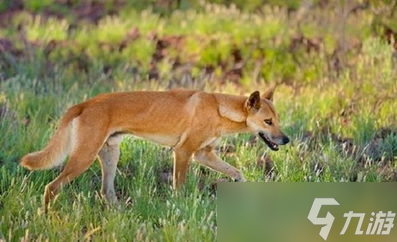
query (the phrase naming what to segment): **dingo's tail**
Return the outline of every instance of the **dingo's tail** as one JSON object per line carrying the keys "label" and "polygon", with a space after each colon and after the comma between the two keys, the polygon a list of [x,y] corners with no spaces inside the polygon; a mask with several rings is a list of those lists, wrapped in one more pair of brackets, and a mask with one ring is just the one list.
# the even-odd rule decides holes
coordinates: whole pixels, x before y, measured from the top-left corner
{"label": "dingo's tail", "polygon": [[61,120],[60,125],[50,140],[48,144],[43,150],[31,153],[24,156],[21,160],[20,165],[30,170],[47,169],[54,167],[61,164],[69,152],[71,145],[71,131],[72,127],[71,122],[74,118],[80,115],[83,109],[80,105],[76,105],[69,109]]}

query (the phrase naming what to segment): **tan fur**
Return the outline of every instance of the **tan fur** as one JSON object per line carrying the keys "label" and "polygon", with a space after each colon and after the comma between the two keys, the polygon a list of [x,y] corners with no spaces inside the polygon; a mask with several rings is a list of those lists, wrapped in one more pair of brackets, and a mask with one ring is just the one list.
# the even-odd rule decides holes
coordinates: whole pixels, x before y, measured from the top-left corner
{"label": "tan fur", "polygon": [[[47,145],[43,150],[26,155],[21,159],[21,165],[32,170],[49,168],[59,164],[69,154],[69,159],[62,172],[56,179],[46,186],[44,198],[45,209],[61,186],[67,183],[87,170],[98,154],[100,159],[102,171],[102,193],[107,200],[113,203],[117,201],[113,184],[117,164],[119,157],[119,145],[123,134],[131,134],[173,148],[174,154],[173,188],[178,188],[184,183],[190,159],[194,157],[200,163],[240,181],[245,181],[243,174],[237,169],[221,160],[214,152],[215,141],[223,135],[245,132],[264,132],[269,139],[276,140],[283,137],[278,125],[278,118],[270,101],[273,91],[267,93],[265,99],[260,99],[259,92],[255,92],[249,97],[237,96],[188,90],[170,90],[172,91],[156,92],[146,91],[102,94],[83,103],[70,108],[62,119],[58,129]],[[263,123],[264,118],[270,118],[274,120],[272,127]]]}
{"label": "tan fur", "polygon": [[60,164],[68,153],[71,145],[71,121],[81,113],[82,109],[82,105],[76,105],[69,109],[61,121],[58,129],[55,133],[46,147],[42,150],[37,152],[31,153],[23,157],[21,161],[21,165],[31,170],[44,169],[48,169]]}

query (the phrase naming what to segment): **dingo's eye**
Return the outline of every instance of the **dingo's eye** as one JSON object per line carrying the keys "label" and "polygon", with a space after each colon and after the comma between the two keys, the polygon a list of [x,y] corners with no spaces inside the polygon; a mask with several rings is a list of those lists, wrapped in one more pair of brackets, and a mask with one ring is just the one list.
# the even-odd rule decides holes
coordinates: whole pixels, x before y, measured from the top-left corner
{"label": "dingo's eye", "polygon": [[272,125],[272,119],[265,119],[264,122],[269,125]]}

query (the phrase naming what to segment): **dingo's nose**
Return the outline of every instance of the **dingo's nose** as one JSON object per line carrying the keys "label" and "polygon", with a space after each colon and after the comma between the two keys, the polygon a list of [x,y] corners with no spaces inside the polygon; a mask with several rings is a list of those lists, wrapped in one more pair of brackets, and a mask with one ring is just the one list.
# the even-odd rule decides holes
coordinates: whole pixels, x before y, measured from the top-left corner
{"label": "dingo's nose", "polygon": [[289,139],[287,136],[284,136],[282,140],[282,141],[284,145],[288,143],[289,143],[290,140]]}

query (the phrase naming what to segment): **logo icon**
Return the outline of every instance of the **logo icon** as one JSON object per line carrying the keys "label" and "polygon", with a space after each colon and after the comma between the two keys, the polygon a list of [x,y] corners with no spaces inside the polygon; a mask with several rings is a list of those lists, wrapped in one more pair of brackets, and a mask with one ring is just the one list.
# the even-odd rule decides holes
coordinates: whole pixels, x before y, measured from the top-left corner
{"label": "logo icon", "polygon": [[[322,206],[325,205],[341,205],[333,198],[315,198],[308,216],[308,219],[315,225],[324,225],[321,229],[319,235],[326,241],[333,224],[335,217],[328,211],[326,217],[322,218],[318,217]],[[372,212],[366,230],[365,235],[389,235],[391,230],[394,226],[394,220],[397,214],[390,211],[386,212],[380,211],[378,213]],[[349,211],[349,213],[343,213],[346,220],[345,224],[340,234],[341,235],[345,234],[351,222],[352,218],[359,218],[357,226],[354,235],[364,235],[364,230],[363,232],[362,227],[365,217],[366,213],[356,213],[353,211]]]}
{"label": "logo icon", "polygon": [[324,225],[321,229],[319,235],[326,241],[328,237],[331,228],[335,219],[335,217],[329,212],[328,211],[326,217],[322,218],[319,218],[318,216],[322,206],[325,205],[341,205],[333,198],[315,198],[308,216],[308,219],[315,225]]}

